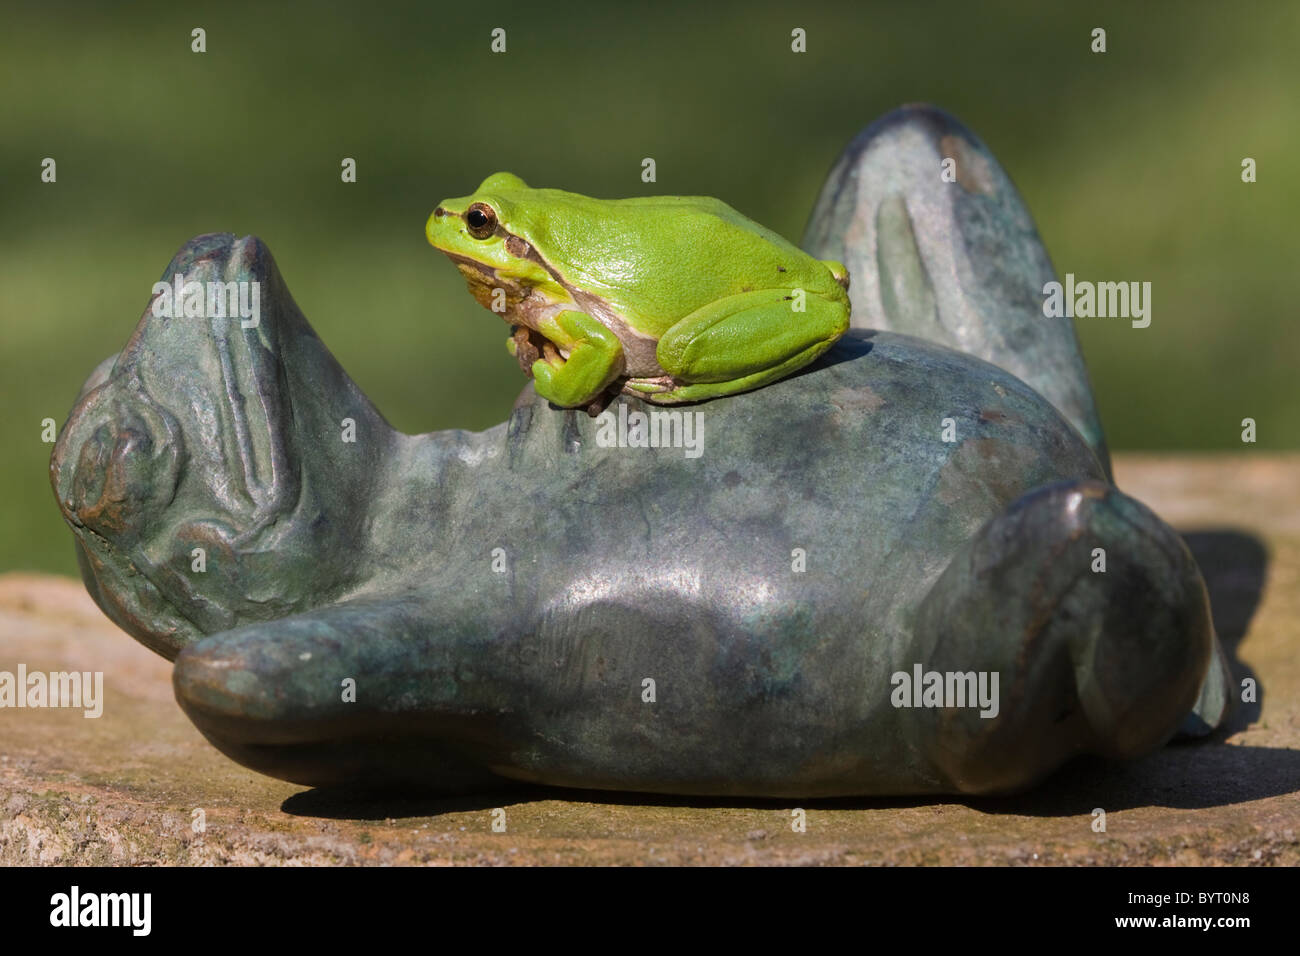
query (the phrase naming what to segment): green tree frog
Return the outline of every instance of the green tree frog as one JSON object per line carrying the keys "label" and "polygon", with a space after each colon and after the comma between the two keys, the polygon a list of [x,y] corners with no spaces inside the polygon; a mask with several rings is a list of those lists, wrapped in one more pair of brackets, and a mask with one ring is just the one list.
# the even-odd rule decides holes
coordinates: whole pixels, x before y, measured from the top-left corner
{"label": "green tree frog", "polygon": [[478,301],[517,328],[506,346],[534,378],[537,393],[561,408],[589,405],[617,382],[623,391],[662,405],[708,399],[761,387],[806,366],[829,348],[849,327],[848,273],[841,263],[816,260],[781,237],[714,198],[665,196],[604,201],[560,190],[529,188],[518,176],[503,172],[487,177],[473,195],[443,201],[427,220],[427,240],[454,261]]}

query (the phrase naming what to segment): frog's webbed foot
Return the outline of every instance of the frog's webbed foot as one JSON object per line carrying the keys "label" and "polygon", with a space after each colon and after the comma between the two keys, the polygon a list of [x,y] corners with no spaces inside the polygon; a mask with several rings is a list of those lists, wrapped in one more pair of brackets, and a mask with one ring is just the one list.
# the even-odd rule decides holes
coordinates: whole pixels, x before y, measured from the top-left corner
{"label": "frog's webbed foot", "polygon": [[1202,725],[1215,725],[1224,717],[1228,699],[1226,677],[1200,572],[1181,538],[1143,505],[1102,482],[1086,480],[1049,485],[1024,495],[986,525],[955,556],[919,608],[911,654],[927,671],[1000,673],[997,716],[982,719],[977,709],[919,710],[908,726],[914,745],[927,753],[953,790],[970,793],[1006,792],[1026,788],[1074,752],[1126,759],[1146,753],[1169,739],[1194,709]]}
{"label": "frog's webbed foot", "polygon": [[620,341],[615,333],[598,320],[582,312],[563,311],[555,319],[556,333],[568,347],[566,357],[551,358],[546,356],[534,362],[531,367],[537,393],[556,405],[567,408],[584,407],[597,399],[623,372],[624,358]]}
{"label": "frog's webbed foot", "polygon": [[470,741],[486,736],[494,715],[474,699],[480,685],[462,678],[479,654],[434,625],[426,598],[410,597],[353,600],[273,621],[257,623],[209,636],[186,648],[177,659],[172,679],[177,699],[185,713],[212,744],[242,765],[272,776],[311,786],[414,787],[446,793],[510,785],[485,768],[489,753],[470,749]]}
{"label": "frog's webbed foot", "polygon": [[[522,370],[532,379],[533,365],[540,360],[550,366],[558,367],[566,361],[559,353],[554,344],[535,330],[523,325],[512,326],[512,335],[507,341],[508,351],[515,357]],[[621,391],[623,387],[621,380],[617,379],[587,403],[584,409],[590,417],[598,417]]]}

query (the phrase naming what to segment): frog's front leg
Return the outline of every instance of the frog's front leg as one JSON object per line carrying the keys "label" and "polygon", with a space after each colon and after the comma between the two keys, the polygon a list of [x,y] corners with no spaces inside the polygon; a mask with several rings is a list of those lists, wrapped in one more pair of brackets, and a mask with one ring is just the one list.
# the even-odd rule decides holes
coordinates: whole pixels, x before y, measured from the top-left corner
{"label": "frog's front leg", "polygon": [[667,391],[644,395],[650,402],[671,403],[701,400],[750,390],[780,379],[812,362],[844,334],[849,324],[849,309],[845,303],[810,293],[803,299],[805,311],[793,311],[797,299],[787,290],[773,289],[747,292],[720,299],[680,320],[661,338],[657,350],[659,364],[682,384]]}
{"label": "frog's front leg", "polygon": [[601,394],[622,372],[625,364],[622,346],[614,332],[596,319],[582,312],[565,311],[543,324],[542,332],[550,340],[568,351],[568,359],[559,361],[536,360],[531,367],[537,393],[556,405],[563,407],[575,407],[587,404]]}

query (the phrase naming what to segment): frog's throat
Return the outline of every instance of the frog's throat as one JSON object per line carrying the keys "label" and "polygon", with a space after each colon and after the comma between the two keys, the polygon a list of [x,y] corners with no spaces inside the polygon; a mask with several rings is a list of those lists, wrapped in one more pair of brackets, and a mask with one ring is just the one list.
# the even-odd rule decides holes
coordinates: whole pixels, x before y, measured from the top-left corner
{"label": "frog's throat", "polygon": [[634,378],[661,379],[668,375],[657,360],[657,339],[634,330],[602,299],[573,287],[530,247],[529,260],[541,266],[567,295],[563,300],[541,293],[536,287],[513,278],[502,276],[491,266],[458,254],[447,253],[465,279],[470,292],[479,303],[513,325],[523,325],[545,336],[546,322],[562,311],[575,310],[588,314],[614,332],[623,347],[624,367],[622,374]]}
{"label": "frog's throat", "polygon": [[570,303],[558,302],[540,293],[533,287],[512,278],[500,276],[493,268],[470,260],[453,257],[457,268],[465,279],[471,295],[485,308],[499,315],[510,324],[523,325],[538,331],[544,320],[566,307],[573,307]]}

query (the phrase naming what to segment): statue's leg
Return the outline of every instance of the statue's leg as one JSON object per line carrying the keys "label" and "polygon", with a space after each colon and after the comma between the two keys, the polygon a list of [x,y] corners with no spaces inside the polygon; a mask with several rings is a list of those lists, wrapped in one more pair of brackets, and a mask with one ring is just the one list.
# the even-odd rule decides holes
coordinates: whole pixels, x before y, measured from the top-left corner
{"label": "statue's leg", "polygon": [[469,673],[477,653],[474,639],[437,625],[426,600],[414,595],[404,598],[354,600],[273,621],[251,624],[207,637],[184,649],[177,660],[172,681],[179,704],[205,737],[234,760],[261,773],[312,786],[404,786],[450,792],[509,786],[508,782],[484,769],[491,758],[490,747],[474,747],[495,716],[479,698],[484,686]]}
{"label": "statue's leg", "polygon": [[[1168,740],[1200,699],[1203,708],[1216,694],[1201,692],[1208,679],[1220,700],[1227,701],[1208,602],[1198,567],[1179,536],[1143,505],[1102,482],[1083,480],[1048,485],[1024,495],[988,524],[954,557],[919,608],[911,651],[927,672],[998,672],[997,716],[981,717],[978,709],[918,709],[909,731],[915,746],[929,753],[936,770],[958,791],[972,793],[1005,792],[1027,787],[1074,753],[1087,752],[1117,758],[1140,756]],[[1203,715],[1215,723],[1222,717],[1222,708]]]}
{"label": "statue's leg", "polygon": [[971,354],[1009,371],[1047,398],[1084,437],[1109,475],[1108,453],[1072,320],[1062,313],[1045,314],[1046,286],[1058,278],[1028,210],[994,153],[957,119],[931,105],[911,104],[887,113],[864,130],[843,152],[821,193],[802,244],[815,257],[843,262],[851,277],[852,327],[888,330],[913,335]]}

